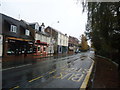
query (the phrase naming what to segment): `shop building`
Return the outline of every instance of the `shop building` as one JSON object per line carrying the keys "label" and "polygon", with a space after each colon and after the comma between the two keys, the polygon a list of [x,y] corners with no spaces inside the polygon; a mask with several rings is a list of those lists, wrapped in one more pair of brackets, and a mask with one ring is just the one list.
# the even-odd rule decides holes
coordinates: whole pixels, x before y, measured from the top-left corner
{"label": "shop building", "polygon": [[75,53],[79,48],[79,41],[76,37],[70,36],[69,37],[68,49],[68,53],[71,54]]}
{"label": "shop building", "polygon": [[41,26],[36,22],[37,23],[31,23],[29,24],[31,27],[35,29],[35,41],[36,53],[34,53],[34,56],[41,57],[46,57],[51,53],[50,50],[51,46],[50,48],[50,36],[46,33],[44,32],[45,26],[43,22]]}
{"label": "shop building", "polygon": [[[3,41],[2,28],[2,22],[0,22],[0,59],[2,57],[3,51]],[[0,21],[2,21],[2,15],[0,13]]]}
{"label": "shop building", "polygon": [[4,36],[0,35],[0,57],[2,57],[3,49],[3,37]]}
{"label": "shop building", "polygon": [[32,54],[35,52],[34,47],[34,41],[35,33],[33,29],[21,20],[21,21],[15,19],[11,17],[7,16],[3,14],[0,14],[2,17],[2,27],[3,43],[3,50],[2,48],[3,52],[2,56],[3,58],[3,63],[4,61],[6,62],[10,61],[12,62],[16,62],[18,63],[22,61],[22,59],[24,63],[25,61],[23,60],[28,59],[28,61],[31,57],[32,59]]}
{"label": "shop building", "polygon": [[58,53],[67,53],[68,51],[68,38],[67,34],[64,34],[60,32],[58,32]]}
{"label": "shop building", "polygon": [[64,34],[57,30],[49,26],[45,29],[45,32],[49,34],[51,37],[52,38],[55,40],[53,40],[51,39],[51,43],[54,47],[54,54],[58,54],[67,53],[68,49],[68,36],[65,34]]}

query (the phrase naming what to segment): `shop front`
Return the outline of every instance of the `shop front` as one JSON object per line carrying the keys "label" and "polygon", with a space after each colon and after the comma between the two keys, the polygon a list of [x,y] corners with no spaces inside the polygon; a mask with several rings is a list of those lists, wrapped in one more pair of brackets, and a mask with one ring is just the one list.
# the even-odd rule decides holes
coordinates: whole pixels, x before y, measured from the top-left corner
{"label": "shop front", "polygon": [[68,51],[68,47],[66,46],[62,46],[62,53],[67,53]]}
{"label": "shop front", "polygon": [[28,54],[32,54],[33,52],[33,42],[28,40],[17,38],[8,37],[6,42],[9,42],[7,43],[7,47],[6,50],[7,48],[6,52],[7,56],[14,55],[12,56],[17,56],[22,55],[27,56]]}
{"label": "shop front", "polygon": [[28,63],[32,61],[33,59],[32,60],[33,56],[34,51],[35,53],[34,49],[34,45],[33,47],[34,43],[32,41],[20,38],[10,37],[5,37],[4,43],[4,47],[3,60],[3,64],[6,64],[2,66],[6,66],[7,65],[8,66],[22,64]]}
{"label": "shop front", "polygon": [[62,52],[62,46],[60,45],[58,45],[58,54],[61,54]]}
{"label": "shop front", "polygon": [[34,53],[34,56],[39,57],[47,57],[48,53],[48,44],[45,42],[41,42],[40,40],[36,40],[35,46],[36,48],[36,53]]}

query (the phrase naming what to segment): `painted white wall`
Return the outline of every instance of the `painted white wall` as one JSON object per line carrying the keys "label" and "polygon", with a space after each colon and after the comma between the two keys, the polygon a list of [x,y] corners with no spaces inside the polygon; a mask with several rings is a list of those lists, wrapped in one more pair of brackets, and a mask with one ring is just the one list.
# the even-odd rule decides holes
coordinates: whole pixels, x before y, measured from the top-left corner
{"label": "painted white wall", "polygon": [[35,40],[40,40],[41,42],[45,42],[49,44],[50,44],[50,37],[40,34],[36,33],[35,38]]}
{"label": "painted white wall", "polygon": [[58,45],[64,46],[68,46],[68,36],[65,35],[61,33],[58,33]]}
{"label": "painted white wall", "polygon": [[4,36],[0,35],[0,58],[2,56],[3,50],[3,37]]}
{"label": "painted white wall", "polygon": [[46,42],[48,45],[49,43],[49,45],[46,50],[49,54],[50,52],[51,49],[51,53],[55,53],[54,52],[53,46],[54,47],[52,43],[52,45],[50,44],[51,40],[51,38],[41,34],[36,33],[35,38],[35,40],[40,40],[42,42]]}

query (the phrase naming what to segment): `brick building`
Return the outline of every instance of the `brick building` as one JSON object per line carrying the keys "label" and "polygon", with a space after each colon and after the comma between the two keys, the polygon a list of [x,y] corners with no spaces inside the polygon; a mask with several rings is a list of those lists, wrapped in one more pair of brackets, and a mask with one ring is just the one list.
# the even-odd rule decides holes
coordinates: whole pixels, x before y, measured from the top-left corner
{"label": "brick building", "polygon": [[67,52],[72,54],[73,53],[78,49],[79,49],[78,44],[79,46],[79,41],[76,37],[70,36],[69,35],[69,40],[68,49],[69,51]]}

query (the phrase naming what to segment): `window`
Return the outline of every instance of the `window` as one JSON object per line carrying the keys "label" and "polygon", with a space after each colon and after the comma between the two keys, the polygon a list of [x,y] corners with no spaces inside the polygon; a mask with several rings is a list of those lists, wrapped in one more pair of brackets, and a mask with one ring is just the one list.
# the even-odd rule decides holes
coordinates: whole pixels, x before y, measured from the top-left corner
{"label": "window", "polygon": [[38,32],[39,30],[39,25],[37,24],[35,24],[35,28]]}
{"label": "window", "polygon": [[11,25],[10,30],[12,32],[16,33],[17,31],[17,26],[13,25]]}
{"label": "window", "polygon": [[29,36],[30,35],[30,31],[26,29],[25,31],[25,35]]}
{"label": "window", "polygon": [[46,50],[45,46],[43,49],[44,53]]}
{"label": "window", "polygon": [[38,47],[38,51],[40,52],[40,47]]}

